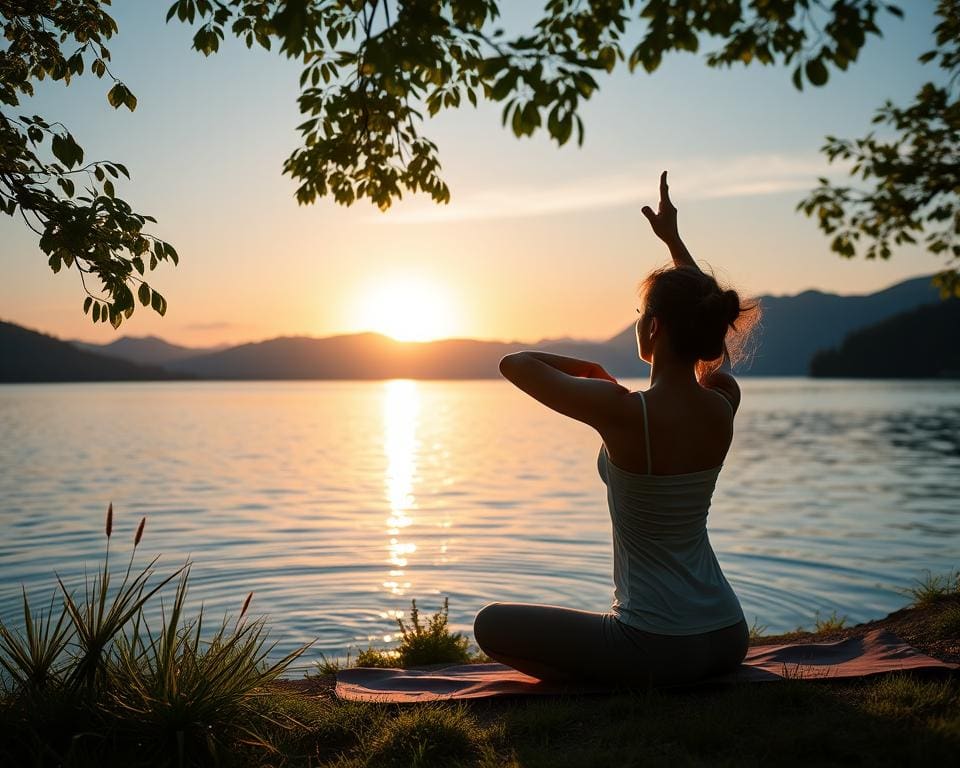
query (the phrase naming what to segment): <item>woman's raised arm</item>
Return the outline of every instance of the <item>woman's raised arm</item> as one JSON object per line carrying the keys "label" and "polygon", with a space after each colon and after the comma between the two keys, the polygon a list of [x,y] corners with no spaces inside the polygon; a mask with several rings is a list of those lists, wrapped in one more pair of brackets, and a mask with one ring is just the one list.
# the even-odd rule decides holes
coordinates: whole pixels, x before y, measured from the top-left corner
{"label": "woman's raised arm", "polygon": [[678,267],[685,266],[700,269],[680,237],[678,230],[677,217],[677,210],[670,199],[667,181],[667,171],[663,171],[660,178],[660,198],[656,214],[649,206],[644,206],[641,211],[649,221],[654,232],[669,248],[674,264]]}

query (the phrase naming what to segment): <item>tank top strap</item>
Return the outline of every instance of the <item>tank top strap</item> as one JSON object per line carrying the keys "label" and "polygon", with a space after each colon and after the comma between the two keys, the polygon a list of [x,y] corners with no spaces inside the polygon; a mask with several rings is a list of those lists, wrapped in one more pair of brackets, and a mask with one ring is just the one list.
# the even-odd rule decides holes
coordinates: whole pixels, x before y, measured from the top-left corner
{"label": "tank top strap", "polygon": [[648,413],[644,394],[642,391],[638,391],[641,401],[643,413],[644,425],[643,424],[645,446],[647,461],[647,475],[652,474],[652,462],[648,422]]}

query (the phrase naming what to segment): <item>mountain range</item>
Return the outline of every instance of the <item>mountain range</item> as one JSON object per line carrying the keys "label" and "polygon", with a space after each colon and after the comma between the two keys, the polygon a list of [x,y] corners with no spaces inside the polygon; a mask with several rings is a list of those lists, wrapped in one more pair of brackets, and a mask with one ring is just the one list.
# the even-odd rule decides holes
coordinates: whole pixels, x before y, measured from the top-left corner
{"label": "mountain range", "polygon": [[[461,379],[497,377],[499,359],[509,352],[532,347],[597,361],[617,377],[645,377],[648,367],[638,359],[633,323],[608,340],[545,339],[535,344],[457,339],[418,343],[400,342],[379,334],[365,333],[318,338],[303,336],[284,337],[223,348],[192,348],[171,344],[156,337],[124,337],[105,345],[61,342],[35,332],[38,354],[26,354],[24,329],[5,323],[0,325],[0,381],[87,380],[96,377],[89,366],[102,365],[103,378],[297,379],[372,379],[395,378]],[[817,351],[840,346],[847,334],[898,314],[940,300],[928,276],[902,282],[874,294],[846,296],[810,290],[793,296],[760,296],[763,315],[751,346],[755,353],[738,368],[741,374],[765,376],[807,376],[811,360]],[[31,371],[13,359],[25,355],[39,367]],[[58,354],[49,342],[63,345]]]}

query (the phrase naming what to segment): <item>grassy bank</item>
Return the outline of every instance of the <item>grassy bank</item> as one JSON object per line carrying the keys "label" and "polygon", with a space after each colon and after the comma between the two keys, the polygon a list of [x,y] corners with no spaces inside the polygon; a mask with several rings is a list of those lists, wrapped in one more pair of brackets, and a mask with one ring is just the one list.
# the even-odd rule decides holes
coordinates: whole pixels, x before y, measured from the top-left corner
{"label": "grassy bank", "polygon": [[[954,765],[960,752],[960,676],[931,678],[896,674],[873,680],[816,682],[798,680],[681,692],[640,691],[614,695],[481,701],[464,704],[381,706],[337,701],[332,694],[333,676],[327,673],[305,681],[281,681],[274,685],[279,700],[296,711],[302,727],[299,744],[283,750],[287,764],[359,768],[363,766],[513,766],[553,768],[600,766],[832,765],[917,766]],[[815,617],[819,628],[773,636],[755,632],[751,645],[790,641],[832,641],[860,635],[882,626],[926,653],[948,661],[960,662],[960,584],[953,575],[924,578],[910,594],[910,605],[879,620],[846,628],[841,616]]]}
{"label": "grassy bank", "polygon": [[[24,597],[23,615],[0,622],[0,764],[7,766],[337,766],[341,768],[431,766],[792,765],[948,765],[960,754],[960,677],[933,679],[896,675],[873,681],[787,682],[682,692],[639,691],[610,695],[396,707],[342,702],[332,696],[336,661],[328,660],[304,680],[282,680],[279,676],[303,649],[273,663],[264,622],[247,618],[249,595],[236,617],[213,623],[184,615],[190,565],[158,575],[156,559],[134,568],[144,524],[137,527],[129,560],[114,574],[110,567],[111,511],[106,526],[108,549],[101,571],[81,585],[59,584],[49,604],[38,610]],[[848,628],[840,615],[816,616],[814,630],[769,637],[755,624],[751,641],[755,644],[797,639],[836,640],[884,627],[931,656],[960,662],[960,574],[923,578],[908,595],[909,606],[881,620]],[[416,610],[400,627],[401,642],[395,650],[363,650],[353,664],[410,666],[470,660],[468,639],[448,630],[446,606],[425,621]],[[151,606],[166,592],[167,597],[158,625],[150,627]]]}

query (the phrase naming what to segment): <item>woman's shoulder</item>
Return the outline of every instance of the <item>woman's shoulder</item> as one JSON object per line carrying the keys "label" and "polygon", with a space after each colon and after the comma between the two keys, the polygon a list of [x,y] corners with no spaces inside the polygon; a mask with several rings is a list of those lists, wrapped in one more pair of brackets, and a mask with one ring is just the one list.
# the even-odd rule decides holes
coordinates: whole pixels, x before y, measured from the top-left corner
{"label": "woman's shoulder", "polygon": [[741,402],[741,390],[736,380],[730,373],[723,371],[716,371],[706,376],[701,380],[700,384],[703,389],[722,398],[730,407],[735,414]]}

